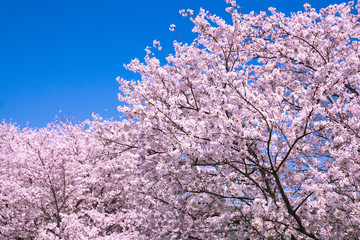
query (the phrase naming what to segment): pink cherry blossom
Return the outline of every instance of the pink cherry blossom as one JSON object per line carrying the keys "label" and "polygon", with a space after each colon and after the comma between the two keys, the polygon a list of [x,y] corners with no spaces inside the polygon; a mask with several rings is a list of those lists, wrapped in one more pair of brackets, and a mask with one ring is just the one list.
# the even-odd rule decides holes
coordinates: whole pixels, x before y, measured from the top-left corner
{"label": "pink cherry blossom", "polygon": [[[305,10],[287,16],[273,8],[266,12],[243,14],[235,1],[229,1],[226,11],[231,14],[232,24],[202,9],[194,16],[192,10],[179,11],[194,23],[193,31],[199,35],[191,44],[174,42],[174,54],[168,54],[162,62],[147,48],[144,60],[135,59],[125,66],[129,70],[139,73],[141,79],[130,81],[120,78],[119,110],[128,117],[121,121],[107,121],[96,115],[93,120],[78,124],[54,123],[40,129],[20,129],[14,125],[3,122],[0,127],[0,239],[359,239],[360,235],[360,88],[359,3],[338,4],[316,11],[308,4],[304,5]],[[154,47],[161,49],[160,41],[154,40]]]}

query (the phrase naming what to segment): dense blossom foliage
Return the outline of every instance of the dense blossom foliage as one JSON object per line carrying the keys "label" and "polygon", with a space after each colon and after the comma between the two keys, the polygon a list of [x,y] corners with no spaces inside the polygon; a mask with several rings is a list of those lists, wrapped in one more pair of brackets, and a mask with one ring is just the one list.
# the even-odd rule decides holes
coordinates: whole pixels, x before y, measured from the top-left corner
{"label": "dense blossom foliage", "polygon": [[[180,11],[195,24],[193,31],[199,35],[191,44],[174,42],[175,53],[167,56],[165,65],[147,48],[144,63],[135,58],[126,68],[141,75],[141,81],[129,81],[119,78],[122,105],[118,109],[128,117],[120,122],[103,121],[96,118],[85,126],[67,124],[50,126],[46,129],[21,131],[10,124],[2,124],[0,130],[0,234],[9,238],[64,239],[323,239],[360,239],[360,84],[360,13],[360,4],[350,3],[330,6],[317,12],[308,4],[304,5],[305,10],[286,16],[272,8],[267,12],[241,14],[235,1],[228,1],[229,6],[226,10],[232,17],[232,24],[202,9],[196,17],[192,10]],[[154,41],[154,47],[163,50],[159,41]],[[176,31],[175,25],[170,25],[170,31]]]}
{"label": "dense blossom foliage", "polygon": [[[359,38],[360,28],[358,12],[360,5],[353,7],[353,2],[330,6],[317,12],[306,3],[304,12],[293,13],[288,17],[272,8],[267,12],[241,14],[235,1],[228,1],[230,5],[226,10],[232,17],[232,24],[228,24],[222,19],[203,10],[197,16],[193,16],[191,11],[181,11],[196,25],[192,30],[200,35],[192,44],[174,43],[176,54],[166,56],[167,64],[163,64],[148,51],[144,64],[135,58],[127,67],[131,70],[140,73],[142,77],[141,81],[131,82],[119,79],[122,93],[120,99],[130,105],[118,108],[137,123],[136,131],[140,138],[135,161],[139,161],[138,172],[144,182],[144,192],[155,201],[150,209],[154,213],[146,216],[157,219],[157,226],[149,226],[149,236],[203,239],[233,238],[237,239],[247,236],[251,239],[291,238],[300,239],[356,239],[360,237],[360,197],[359,193],[360,173],[359,73],[360,57]],[[155,41],[155,46],[161,49],[160,43]],[[154,217],[161,212],[162,218]]]}
{"label": "dense blossom foliage", "polygon": [[116,153],[105,148],[106,142],[98,137],[94,129],[95,122],[84,130],[85,125],[57,124],[50,125],[46,128],[37,130],[25,129],[21,131],[13,125],[4,123],[0,126],[0,239],[123,239],[127,229],[132,227],[126,223],[128,217],[132,216],[133,207],[127,204],[126,197],[131,196],[120,183],[127,172],[117,162]]}

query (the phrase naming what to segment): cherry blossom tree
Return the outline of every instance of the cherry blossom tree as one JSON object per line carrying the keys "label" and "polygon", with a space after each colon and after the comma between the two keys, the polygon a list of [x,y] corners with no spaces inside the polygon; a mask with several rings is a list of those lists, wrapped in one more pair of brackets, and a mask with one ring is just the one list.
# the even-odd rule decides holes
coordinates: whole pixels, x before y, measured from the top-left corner
{"label": "cherry blossom tree", "polygon": [[[139,197],[137,201],[140,221],[144,222],[138,232],[144,239],[358,239],[360,235],[360,144],[360,113],[359,90],[360,45],[359,2],[355,7],[353,2],[330,6],[317,11],[308,4],[304,5],[305,10],[287,16],[273,8],[269,8],[269,12],[242,14],[236,2],[229,0],[227,11],[231,16],[231,23],[202,9],[196,17],[191,10],[180,12],[195,24],[193,31],[199,35],[192,43],[174,42],[175,53],[167,55],[165,64],[161,64],[148,47],[144,62],[134,59],[126,68],[141,75],[141,81],[129,81],[119,78],[121,93],[118,98],[124,103],[118,109],[128,117],[130,127],[122,131],[104,130],[112,148],[127,154],[118,158],[130,159],[133,175],[128,185]],[[154,46],[162,51],[161,43],[154,40]],[[170,30],[175,30],[175,26],[171,25]]]}
{"label": "cherry blossom tree", "polygon": [[[174,54],[167,54],[164,65],[147,47],[144,62],[136,59],[125,67],[140,74],[141,80],[129,81],[119,78],[122,105],[118,109],[128,117],[121,121],[105,121],[98,117],[80,124],[54,123],[45,128],[21,130],[13,124],[0,123],[0,239],[360,239],[360,101],[359,96],[360,70],[360,4],[349,3],[330,6],[317,12],[308,4],[304,5],[305,10],[287,16],[273,8],[266,12],[242,14],[236,2],[228,0],[229,7],[225,10],[231,15],[231,23],[202,9],[196,17],[191,9],[179,11],[194,23],[193,31],[199,35],[192,43],[174,42]],[[154,47],[163,51],[160,41],[154,41]],[[176,32],[176,26],[172,24],[169,29]]]}
{"label": "cherry blossom tree", "polygon": [[[128,236],[127,232],[132,226],[126,223],[128,218],[132,216],[131,204],[126,200],[129,195],[120,183],[126,172],[116,160],[116,153],[106,148],[106,144],[102,139],[95,137],[97,134],[93,123],[100,124],[99,122],[86,122],[80,125],[64,124],[49,124],[48,128],[36,129],[24,129],[20,131],[15,125],[3,123],[0,127],[0,239],[122,239]],[[134,229],[128,234],[135,234]]]}

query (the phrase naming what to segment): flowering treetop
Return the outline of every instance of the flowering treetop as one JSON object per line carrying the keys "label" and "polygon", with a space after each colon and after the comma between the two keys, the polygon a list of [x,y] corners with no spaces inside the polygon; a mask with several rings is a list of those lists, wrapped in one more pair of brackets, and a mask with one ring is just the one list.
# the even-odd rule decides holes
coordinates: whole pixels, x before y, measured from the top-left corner
{"label": "flowering treetop", "polygon": [[[190,44],[174,42],[175,53],[166,56],[167,64],[162,65],[148,48],[144,64],[135,58],[126,68],[141,74],[141,81],[131,82],[119,78],[121,94],[118,99],[129,104],[118,108],[135,123],[134,130],[139,137],[136,158],[139,163],[137,171],[145,183],[143,192],[152,197],[160,211],[165,207],[173,210],[173,222],[150,229],[157,235],[160,228],[166,236],[184,236],[195,239],[244,236],[270,239],[275,237],[290,238],[322,239],[359,238],[360,209],[359,200],[359,109],[359,38],[360,28],[358,11],[360,6],[353,3],[332,5],[317,12],[308,4],[304,5],[305,11],[293,13],[288,17],[272,8],[268,12],[241,14],[235,1],[228,1],[229,7],[225,10],[232,15],[232,23],[228,24],[221,18],[202,9],[196,17],[191,11],[180,11],[184,16],[188,16],[195,26],[192,30],[200,35]],[[195,207],[198,198],[206,199],[204,207]],[[160,43],[155,41],[156,48],[162,49]],[[174,221],[181,216],[182,221]]]}
{"label": "flowering treetop", "polygon": [[[128,117],[120,122],[104,121],[97,117],[86,125],[56,124],[37,130],[25,129],[21,131],[11,124],[0,124],[0,237],[18,239],[358,239],[360,235],[360,118],[359,86],[360,82],[359,3],[332,5],[317,12],[308,4],[304,5],[305,10],[286,16],[272,8],[267,12],[241,14],[235,1],[228,1],[229,7],[225,10],[232,16],[232,23],[228,23],[219,17],[201,9],[197,16],[192,10],[180,11],[194,23],[193,31],[199,36],[191,43],[174,42],[175,53],[167,56],[163,65],[147,47],[144,62],[134,59],[126,68],[141,74],[141,81],[129,81],[119,78],[122,105],[118,109]],[[159,41],[155,40],[154,47],[163,50]],[[176,31],[174,24],[169,29]]]}

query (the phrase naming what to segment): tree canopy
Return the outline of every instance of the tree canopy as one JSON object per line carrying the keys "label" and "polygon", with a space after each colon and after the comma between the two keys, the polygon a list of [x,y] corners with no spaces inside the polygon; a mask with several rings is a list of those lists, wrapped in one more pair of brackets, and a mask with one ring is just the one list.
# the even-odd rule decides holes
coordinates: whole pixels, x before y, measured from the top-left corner
{"label": "tree canopy", "polygon": [[[235,1],[228,0],[229,7],[225,9],[231,16],[232,22],[228,23],[219,17],[201,9],[197,16],[190,10],[179,11],[194,23],[193,31],[199,35],[192,43],[174,42],[174,54],[167,54],[165,63],[157,59],[149,47],[143,62],[135,58],[126,68],[140,74],[141,80],[131,81],[119,78],[120,90],[119,99],[122,103],[118,109],[128,117],[120,122],[104,121],[99,118],[80,124],[55,124],[40,130],[25,129],[21,131],[13,125],[4,123],[0,127],[0,235],[10,238],[27,239],[304,239],[358,239],[360,235],[360,111],[359,86],[360,82],[359,3],[332,5],[317,12],[308,4],[304,4],[304,10],[287,16],[273,8],[266,12],[243,14]],[[162,50],[160,42],[154,40],[154,47]],[[173,24],[169,30],[177,31]]]}

